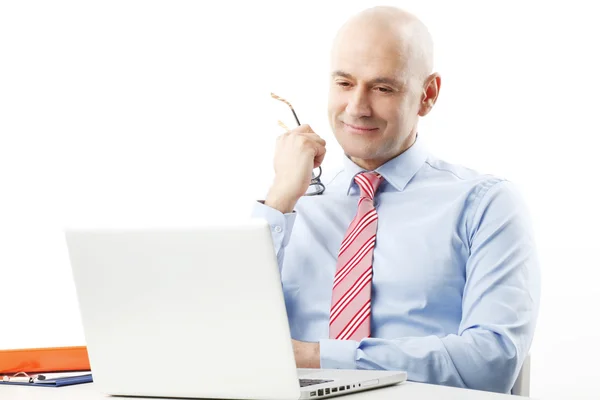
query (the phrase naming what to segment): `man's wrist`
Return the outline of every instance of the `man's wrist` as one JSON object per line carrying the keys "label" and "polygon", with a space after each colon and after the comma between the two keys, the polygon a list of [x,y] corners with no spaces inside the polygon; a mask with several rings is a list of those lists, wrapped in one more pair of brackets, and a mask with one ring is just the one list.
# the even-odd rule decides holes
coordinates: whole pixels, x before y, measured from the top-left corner
{"label": "man's wrist", "polygon": [[319,359],[320,368],[329,369],[356,369],[356,353],[358,348],[359,342],[350,340],[321,339],[319,342]]}
{"label": "man's wrist", "polygon": [[312,350],[312,354],[311,359],[312,368],[320,368],[320,346],[319,342],[315,342],[317,343],[313,343],[313,346],[311,346]]}
{"label": "man's wrist", "polygon": [[276,192],[271,191],[265,199],[264,204],[283,213],[284,214],[291,213],[294,209],[297,199],[292,199],[287,196],[280,195]]}

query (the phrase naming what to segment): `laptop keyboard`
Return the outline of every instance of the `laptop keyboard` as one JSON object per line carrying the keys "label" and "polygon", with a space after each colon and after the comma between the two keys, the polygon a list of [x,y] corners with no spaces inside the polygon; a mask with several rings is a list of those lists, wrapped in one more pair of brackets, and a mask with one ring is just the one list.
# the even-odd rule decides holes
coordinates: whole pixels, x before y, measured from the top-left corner
{"label": "laptop keyboard", "polygon": [[300,387],[305,387],[313,385],[321,384],[322,383],[333,382],[333,380],[312,379],[299,379],[300,385]]}

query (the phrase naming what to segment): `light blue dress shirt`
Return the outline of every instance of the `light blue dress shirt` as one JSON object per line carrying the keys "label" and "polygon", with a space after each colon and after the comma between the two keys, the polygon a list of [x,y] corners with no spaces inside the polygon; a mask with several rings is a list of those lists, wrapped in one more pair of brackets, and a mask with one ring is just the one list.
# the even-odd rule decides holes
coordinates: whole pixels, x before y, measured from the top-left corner
{"label": "light blue dress shirt", "polygon": [[347,228],[356,214],[360,190],[352,178],[363,169],[344,156],[344,168],[327,185],[323,195],[301,197],[292,213],[284,214],[259,202],[255,204],[252,216],[269,221],[280,270],[292,337],[300,341],[319,342],[321,368],[405,370],[410,380],[437,384],[508,393],[530,348],[537,319],[540,294],[540,274],[533,233],[526,206],[515,185],[508,181],[436,159],[426,151],[422,142],[417,139],[412,147],[376,170],[385,178],[374,199],[379,218],[373,263],[371,337],[358,341],[329,340],[329,318],[336,257]]}

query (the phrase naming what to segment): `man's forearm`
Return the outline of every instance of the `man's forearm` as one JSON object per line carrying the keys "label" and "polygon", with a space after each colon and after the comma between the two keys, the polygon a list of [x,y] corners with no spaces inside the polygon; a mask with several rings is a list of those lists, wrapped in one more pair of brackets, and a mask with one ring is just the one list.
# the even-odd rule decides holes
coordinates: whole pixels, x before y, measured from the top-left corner
{"label": "man's forearm", "polygon": [[320,341],[320,368],[400,370],[407,371],[409,380],[414,381],[505,393],[509,392],[518,368],[522,363],[525,355],[519,354],[507,339],[497,335],[493,332],[477,329],[464,332],[461,336],[451,335],[441,338],[433,336],[392,339],[365,338],[361,342],[332,340],[328,339]]}
{"label": "man's forearm", "polygon": [[276,254],[280,271],[282,270],[285,250],[292,231],[296,215],[295,213],[291,213],[283,214],[278,210],[269,206],[263,201],[257,201],[252,212],[252,217],[266,220],[270,226],[274,249]]}

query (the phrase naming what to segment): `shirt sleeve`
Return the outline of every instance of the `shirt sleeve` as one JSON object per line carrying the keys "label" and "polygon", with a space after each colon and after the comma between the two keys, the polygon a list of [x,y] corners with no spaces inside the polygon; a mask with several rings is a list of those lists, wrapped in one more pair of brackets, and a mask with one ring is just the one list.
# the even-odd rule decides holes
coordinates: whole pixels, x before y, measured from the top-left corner
{"label": "shirt sleeve", "polygon": [[255,203],[252,212],[252,217],[266,220],[271,228],[271,234],[280,272],[283,268],[283,264],[285,249],[289,242],[296,216],[296,212],[286,213],[285,214],[275,209],[264,204],[264,201],[260,200]]}
{"label": "shirt sleeve", "polygon": [[466,279],[463,297],[462,318],[458,333],[445,336],[405,337],[390,339],[368,338],[359,341],[341,341],[326,339],[320,341],[321,368],[376,369],[407,371],[409,380],[506,393],[510,392],[531,345],[538,314],[540,294],[540,271],[535,247],[533,231],[525,204],[514,185],[506,181],[501,181],[490,186],[482,196],[467,227],[470,253],[465,269]]}

